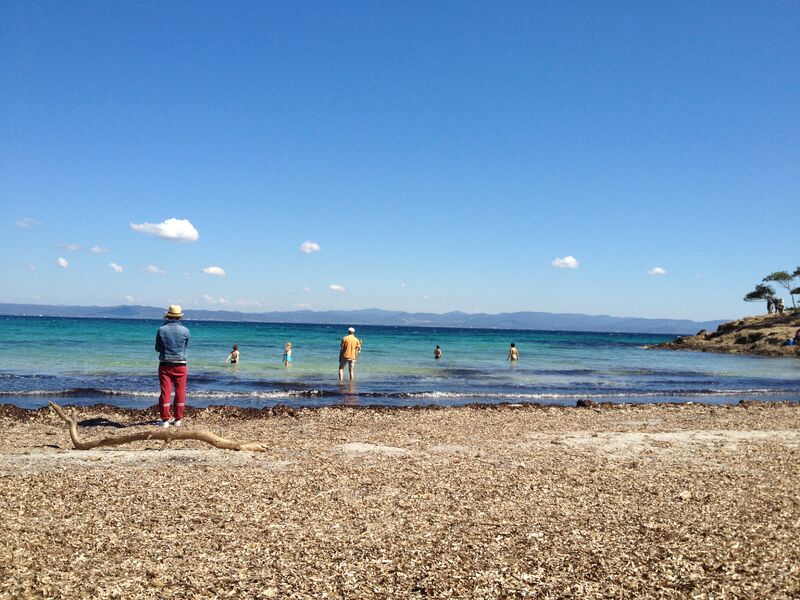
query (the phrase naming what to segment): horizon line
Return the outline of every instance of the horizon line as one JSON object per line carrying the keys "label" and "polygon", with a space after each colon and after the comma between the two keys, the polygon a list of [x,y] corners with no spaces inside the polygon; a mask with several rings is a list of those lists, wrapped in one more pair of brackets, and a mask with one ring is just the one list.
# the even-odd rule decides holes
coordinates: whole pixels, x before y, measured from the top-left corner
{"label": "horizon line", "polygon": [[[595,314],[571,312],[554,312],[539,310],[527,310],[507,311],[495,313],[481,312],[469,312],[461,310],[453,310],[445,312],[432,312],[399,310],[372,307],[353,309],[326,309],[316,310],[308,308],[302,309],[275,309],[250,312],[228,308],[189,308],[183,310],[258,316],[279,313],[297,314],[304,313],[320,314],[329,313],[354,313],[372,311],[411,315],[425,315],[444,316],[454,314],[460,314],[468,316],[485,316],[494,317],[506,315],[525,314],[535,314],[559,316],[579,316],[583,317],[654,321],[685,321],[697,323],[726,322],[743,317],[706,319],[701,320],[697,319],[674,317],[652,317],[618,316],[607,314]],[[160,307],[144,304],[117,304],[113,305],[93,304],[89,305],[77,304],[47,304],[12,302],[0,302],[0,307],[11,305],[19,306],[90,309],[97,308],[105,309],[128,308],[139,308],[163,311]]]}

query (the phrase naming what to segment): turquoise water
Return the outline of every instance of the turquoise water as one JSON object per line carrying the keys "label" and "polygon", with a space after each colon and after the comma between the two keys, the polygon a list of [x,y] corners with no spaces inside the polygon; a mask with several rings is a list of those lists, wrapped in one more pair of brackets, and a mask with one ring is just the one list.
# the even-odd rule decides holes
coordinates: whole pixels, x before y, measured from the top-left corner
{"label": "turquoise water", "polygon": [[[572,404],[579,398],[618,402],[657,402],[661,401],[734,402],[744,398],[800,399],[800,360],[651,350],[642,347],[672,338],[660,335],[356,326],[365,347],[357,364],[355,384],[340,385],[337,380],[339,342],[348,326],[185,321],[191,332],[190,352],[189,403],[194,405],[225,404],[248,406],[358,404],[406,405],[517,402]],[[106,403],[134,407],[150,406],[158,399],[157,356],[153,346],[159,321],[130,320],[0,317],[0,401],[35,408],[54,398],[74,404]],[[281,364],[284,343],[292,341],[294,366],[287,370]],[[224,363],[233,343],[240,345],[241,364],[233,366]],[[520,363],[512,365],[505,360],[511,341],[520,349]],[[439,343],[445,353],[441,360],[433,360],[433,349]]]}

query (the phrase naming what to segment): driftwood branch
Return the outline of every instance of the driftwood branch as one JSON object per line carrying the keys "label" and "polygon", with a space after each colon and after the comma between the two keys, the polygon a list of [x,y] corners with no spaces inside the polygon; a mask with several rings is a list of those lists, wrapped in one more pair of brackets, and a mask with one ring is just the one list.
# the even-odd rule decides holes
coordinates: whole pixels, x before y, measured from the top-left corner
{"label": "driftwood branch", "polygon": [[103,446],[117,446],[137,441],[160,440],[166,443],[177,440],[198,440],[209,444],[217,448],[230,450],[261,452],[268,450],[262,443],[242,443],[227,439],[205,430],[196,430],[181,428],[160,429],[120,435],[111,436],[95,440],[83,441],[78,434],[76,420],[65,412],[60,406],[53,402],[49,402],[50,407],[69,425],[69,432],[74,448],[80,450],[88,450]]}

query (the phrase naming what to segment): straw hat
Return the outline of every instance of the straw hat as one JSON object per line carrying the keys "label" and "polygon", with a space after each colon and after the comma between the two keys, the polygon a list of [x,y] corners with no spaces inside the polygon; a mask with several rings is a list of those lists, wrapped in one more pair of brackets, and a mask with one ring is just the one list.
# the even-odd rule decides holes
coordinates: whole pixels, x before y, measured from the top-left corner
{"label": "straw hat", "polygon": [[183,315],[183,313],[180,305],[170,305],[165,315],[165,318],[175,318],[180,319]]}

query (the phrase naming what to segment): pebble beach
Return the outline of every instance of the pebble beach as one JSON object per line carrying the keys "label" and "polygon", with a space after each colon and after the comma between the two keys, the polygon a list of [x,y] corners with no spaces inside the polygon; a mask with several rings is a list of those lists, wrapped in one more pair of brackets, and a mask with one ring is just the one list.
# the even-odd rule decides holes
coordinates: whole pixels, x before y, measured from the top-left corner
{"label": "pebble beach", "polygon": [[[737,405],[610,405],[579,408],[516,405],[402,409],[333,407],[317,409],[212,407],[188,411],[186,425],[237,440],[263,442],[267,452],[233,452],[194,441],[149,441],[87,451],[73,450],[65,424],[50,409],[24,410],[8,405],[0,406],[0,521],[0,598],[602,598],[793,598],[800,592],[800,404],[747,402]],[[154,411],[95,406],[75,409],[83,440],[149,429]]]}

